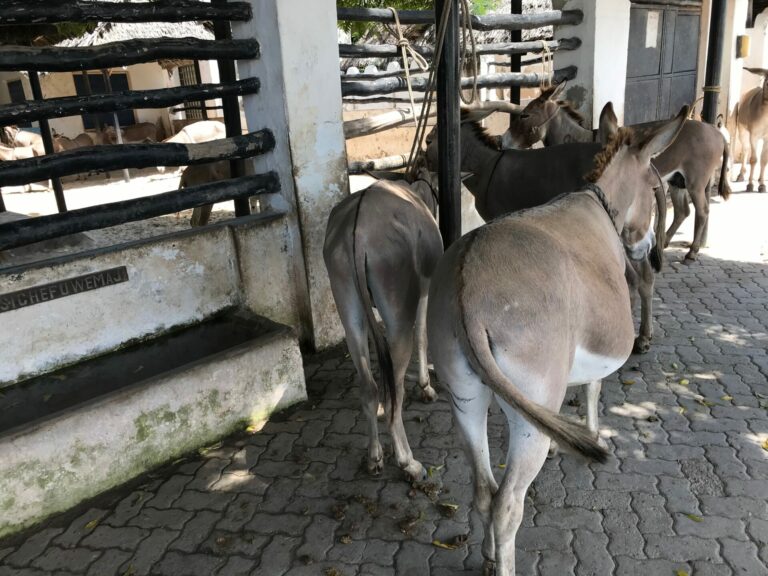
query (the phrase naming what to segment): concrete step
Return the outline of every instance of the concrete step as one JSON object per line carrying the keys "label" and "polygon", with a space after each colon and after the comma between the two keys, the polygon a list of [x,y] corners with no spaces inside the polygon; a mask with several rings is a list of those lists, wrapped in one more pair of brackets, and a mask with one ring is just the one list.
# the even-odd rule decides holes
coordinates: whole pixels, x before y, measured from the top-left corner
{"label": "concrete step", "polygon": [[144,472],[249,425],[258,427],[274,411],[306,398],[301,357],[293,330],[246,312],[233,311],[186,328],[2,389],[0,402],[0,536],[18,531],[127,481]]}

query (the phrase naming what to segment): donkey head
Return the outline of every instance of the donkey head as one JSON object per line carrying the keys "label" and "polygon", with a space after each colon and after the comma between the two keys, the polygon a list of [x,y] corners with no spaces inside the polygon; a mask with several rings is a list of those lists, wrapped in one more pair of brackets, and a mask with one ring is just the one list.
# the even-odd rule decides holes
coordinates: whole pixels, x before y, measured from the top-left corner
{"label": "donkey head", "polygon": [[520,114],[511,122],[509,128],[502,137],[502,148],[524,149],[529,148],[538,141],[543,140],[546,135],[547,125],[558,112],[560,105],[557,100],[564,90],[566,85],[565,81],[557,85],[542,91],[539,96],[527,104]]}
{"label": "donkey head", "polygon": [[13,147],[14,145],[16,136],[19,131],[18,127],[14,125],[10,125],[8,126],[4,126],[0,135],[0,139],[4,145]]}
{"label": "donkey head", "polygon": [[763,85],[762,90],[763,100],[768,100],[768,82],[765,81],[768,79],[768,70],[762,68],[744,67],[744,69],[753,74],[763,77]]}
{"label": "donkey head", "polygon": [[659,180],[651,165],[652,158],[664,151],[676,138],[686,119],[689,109],[685,105],[675,118],[644,132],[636,132],[626,128],[619,128],[611,102],[602,109],[600,120],[600,138],[607,140],[607,145],[595,159],[595,170],[585,178],[597,184],[604,192],[609,204],[616,214],[615,220],[630,258],[638,260],[646,256],[654,244],[655,235],[651,225],[656,195],[655,188],[659,187]]}

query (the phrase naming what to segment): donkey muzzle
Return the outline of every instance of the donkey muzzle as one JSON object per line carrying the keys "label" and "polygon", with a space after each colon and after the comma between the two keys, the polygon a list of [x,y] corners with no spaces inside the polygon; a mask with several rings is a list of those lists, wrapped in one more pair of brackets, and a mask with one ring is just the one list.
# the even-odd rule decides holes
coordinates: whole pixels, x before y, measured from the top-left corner
{"label": "donkey muzzle", "polygon": [[629,258],[635,261],[640,261],[647,257],[655,244],[655,231],[650,227],[645,236],[638,242],[632,245],[625,246],[625,249]]}

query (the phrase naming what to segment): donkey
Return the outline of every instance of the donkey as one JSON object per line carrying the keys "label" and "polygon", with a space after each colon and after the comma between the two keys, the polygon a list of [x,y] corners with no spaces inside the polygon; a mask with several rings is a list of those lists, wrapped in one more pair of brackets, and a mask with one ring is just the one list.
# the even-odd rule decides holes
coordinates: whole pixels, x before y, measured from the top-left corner
{"label": "donkey", "polygon": [[[652,162],[660,174],[670,185],[670,193],[674,210],[674,218],[666,233],[666,247],[684,220],[690,213],[685,188],[693,203],[695,214],[694,237],[685,260],[696,260],[701,246],[706,243],[709,211],[708,188],[716,170],[720,166],[718,193],[727,201],[731,191],[726,177],[730,153],[729,145],[722,133],[714,126],[699,121],[687,120],[677,141]],[[570,142],[593,142],[594,132],[582,126],[583,118],[566,102],[556,100],[566,85],[562,83],[541,93],[539,97],[530,102],[502,137],[503,146],[509,148],[526,148],[541,140],[548,146]],[[635,129],[653,128],[657,123],[635,126]]]}
{"label": "donkey", "polygon": [[[187,125],[174,135],[162,141],[165,143],[200,143],[227,137],[224,122],[213,120],[203,120]],[[163,166],[158,166],[157,169],[160,173],[164,173],[167,167]]]}
{"label": "donkey", "polygon": [[[368,334],[372,334],[380,369],[384,397],[388,399],[388,422],[397,463],[410,478],[419,480],[425,477],[423,465],[414,458],[407,440],[402,420],[405,372],[412,352],[415,325],[419,366],[419,383],[424,401],[433,401],[437,396],[430,383],[426,354],[426,311],[429,279],[443,251],[442,241],[434,216],[437,206],[429,173],[422,169],[421,177],[409,186],[404,182],[378,181],[368,188],[346,198],[333,209],[329,217],[323,252],[333,294],[346,335],[347,344],[360,381],[362,409],[368,421],[369,439],[367,470],[377,476],[383,469],[383,452],[378,438],[377,417],[379,390],[371,371]],[[372,311],[375,305],[384,322],[384,332],[379,326]]]}
{"label": "donkey", "polygon": [[[428,331],[431,353],[440,382],[450,391],[454,417],[474,472],[474,504],[484,526],[483,554],[485,574],[515,575],[515,538],[522,519],[525,493],[546,459],[550,438],[586,456],[601,461],[608,455],[596,440],[596,411],[590,414],[588,429],[557,414],[569,383],[593,382],[592,393],[597,397],[602,379],[620,367],[631,353],[634,332],[627,285],[624,278],[626,251],[647,251],[656,181],[649,161],[673,142],[687,115],[687,107],[675,118],[638,140],[630,129],[618,129],[608,146],[595,158],[595,168],[586,187],[539,207],[501,217],[463,236],[448,249],[436,268],[429,290]],[[487,436],[487,412],[494,396],[508,419],[509,444],[505,474],[499,487],[492,473]]]}
{"label": "donkey", "polygon": [[[192,186],[229,179],[231,177],[230,164],[228,160],[188,166],[182,172],[179,182],[178,190]],[[213,206],[209,204],[204,206],[194,208],[190,223],[191,227],[205,226],[209,221]]]}
{"label": "donkey", "polygon": [[[748,140],[750,152],[749,162],[750,168],[747,191],[754,191],[753,183],[757,161],[757,143],[763,141],[760,163],[760,170],[758,182],[758,192],[765,192],[766,188],[764,178],[765,170],[768,163],[768,146],[765,139],[768,134],[768,85],[766,81],[768,77],[768,69],[744,67],[747,71],[763,77],[762,85],[751,90],[744,94],[737,106],[736,117],[736,138],[742,142],[742,150],[746,151]],[[737,181],[743,181],[746,173],[746,162],[742,162]]]}
{"label": "donkey", "polygon": [[[575,189],[585,182],[583,178],[592,168],[594,156],[601,150],[601,143],[574,143],[541,149],[521,150],[499,150],[494,141],[477,122],[490,112],[483,110],[464,110],[462,114],[461,139],[461,169],[475,174],[464,182],[475,198],[476,209],[482,218],[487,221],[512,212],[541,205],[561,194]],[[666,203],[663,187],[656,189],[657,217],[655,235],[657,241],[650,259],[644,256],[636,257],[638,264],[627,264],[627,278],[638,291],[641,299],[641,322],[634,352],[644,353],[649,350],[653,332],[652,307],[653,281],[653,269],[660,270],[662,265]],[[427,137],[427,161],[435,166],[438,152],[433,130]]]}

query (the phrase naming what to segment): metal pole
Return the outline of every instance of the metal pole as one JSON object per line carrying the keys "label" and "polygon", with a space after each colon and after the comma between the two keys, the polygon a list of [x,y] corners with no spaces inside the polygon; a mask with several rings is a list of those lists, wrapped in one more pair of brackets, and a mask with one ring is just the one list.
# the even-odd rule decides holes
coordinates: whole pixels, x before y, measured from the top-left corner
{"label": "metal pole", "polygon": [[[242,130],[238,96],[223,96],[222,103],[227,137],[242,135]],[[217,62],[221,82],[236,81],[235,61],[231,60],[219,60]],[[217,21],[213,24],[215,40],[228,40],[232,38],[231,29],[229,22]],[[248,198],[234,200],[236,217],[250,215],[250,202]],[[232,178],[245,175],[244,162],[240,160],[232,160],[229,165]],[[212,0],[212,5],[225,5],[228,0]]]}
{"label": "metal pole", "polygon": [[460,168],[460,114],[459,99],[460,81],[459,58],[459,0],[435,0],[435,17],[438,28],[443,9],[450,8],[450,15],[447,22],[443,47],[437,70],[437,115],[439,158],[438,176],[440,197],[439,210],[440,229],[445,249],[461,236],[461,191]]}
{"label": "metal pole", "polygon": [[725,32],[727,5],[726,0],[712,0],[709,30],[709,40],[706,67],[706,74],[702,114],[704,121],[715,125],[718,108],[718,100],[719,96]]}
{"label": "metal pole", "polygon": [[[46,155],[54,154],[54,147],[49,124],[47,119],[41,119],[39,122],[40,130]],[[66,212],[67,208],[63,189],[60,178],[56,177],[51,179],[53,189],[58,211],[60,213]],[[44,100],[38,74],[36,71],[29,71],[28,74],[34,100]]]}
{"label": "metal pole", "polygon": [[[113,112],[114,127],[118,144],[123,144],[121,129],[117,113]],[[111,82],[108,70],[104,69],[102,73],[104,79],[105,89],[108,94],[112,92]],[[126,183],[130,183],[130,175],[128,169],[123,169],[123,178]]]}
{"label": "metal pole", "polygon": [[[510,72],[521,72],[521,54],[512,54],[510,60]],[[510,102],[514,104],[520,104],[520,86],[510,86]],[[522,14],[522,0],[511,0],[511,14]],[[522,30],[512,30],[510,41],[513,42],[522,42]],[[510,124],[514,121],[510,114]]]}

